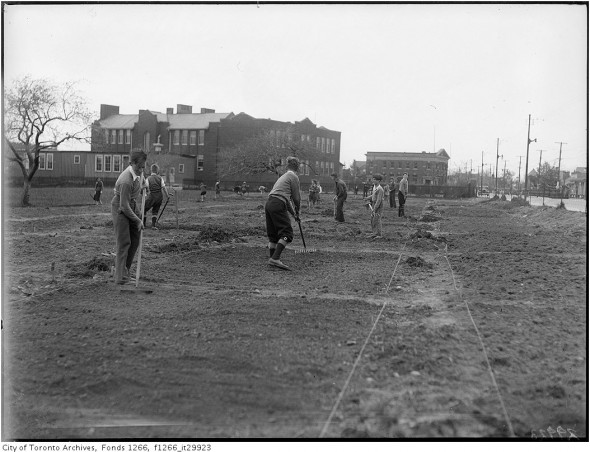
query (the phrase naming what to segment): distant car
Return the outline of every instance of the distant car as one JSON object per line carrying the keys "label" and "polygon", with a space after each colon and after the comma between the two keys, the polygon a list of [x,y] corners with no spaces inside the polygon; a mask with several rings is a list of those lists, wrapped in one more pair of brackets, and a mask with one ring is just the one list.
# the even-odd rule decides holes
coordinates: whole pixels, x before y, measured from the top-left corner
{"label": "distant car", "polygon": [[489,190],[486,188],[484,188],[478,191],[478,196],[485,196],[489,197]]}

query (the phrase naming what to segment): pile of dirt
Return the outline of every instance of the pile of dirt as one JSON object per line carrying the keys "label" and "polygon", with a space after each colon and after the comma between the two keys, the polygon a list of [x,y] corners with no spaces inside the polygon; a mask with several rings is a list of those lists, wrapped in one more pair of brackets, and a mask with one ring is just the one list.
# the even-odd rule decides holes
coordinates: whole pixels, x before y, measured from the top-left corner
{"label": "pile of dirt", "polygon": [[420,228],[410,235],[410,238],[415,239],[425,238],[433,240],[442,242],[446,242],[447,241],[445,237],[440,236],[436,236],[424,228]]}
{"label": "pile of dirt", "polygon": [[67,264],[68,271],[67,274],[70,277],[81,277],[79,278],[93,277],[98,272],[109,272],[114,264],[114,258],[107,256],[96,256],[87,262]]}
{"label": "pile of dirt", "polygon": [[426,212],[421,215],[421,216],[418,220],[418,221],[423,222],[436,222],[441,220],[441,216],[439,214],[432,212]]}
{"label": "pile of dirt", "polygon": [[511,200],[511,204],[518,206],[530,206],[530,204],[529,202],[524,200],[524,198],[518,197],[513,197]]}
{"label": "pile of dirt", "polygon": [[152,247],[149,247],[149,251],[157,253],[181,252],[186,251],[191,251],[195,249],[199,249],[199,243],[194,238],[190,238],[180,241],[174,241],[170,243],[166,243],[161,245],[157,245]]}
{"label": "pile of dirt", "polygon": [[235,233],[232,233],[225,229],[218,226],[206,226],[200,229],[199,239],[203,241],[212,242],[216,242],[220,243],[224,242],[228,242],[235,237]]}
{"label": "pile of dirt", "polygon": [[425,260],[418,256],[414,257],[413,255],[406,260],[406,263],[411,267],[418,267],[433,268],[433,264],[425,261]]}

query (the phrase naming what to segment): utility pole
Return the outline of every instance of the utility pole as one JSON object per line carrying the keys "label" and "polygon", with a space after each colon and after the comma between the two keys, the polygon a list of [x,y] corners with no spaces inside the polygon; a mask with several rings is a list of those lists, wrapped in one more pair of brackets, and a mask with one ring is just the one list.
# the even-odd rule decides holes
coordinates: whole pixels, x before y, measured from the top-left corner
{"label": "utility pole", "polygon": [[482,167],[481,176],[480,193],[481,193],[483,189],[483,179],[484,167],[484,163],[483,156],[484,152],[482,150]]}
{"label": "utility pole", "polygon": [[[542,154],[543,150],[537,150],[540,152],[540,156],[538,172],[537,181],[537,195],[538,197],[538,192],[541,186],[541,162]],[[543,207],[544,205],[544,188],[543,190]]]}
{"label": "utility pole", "polygon": [[538,181],[537,185],[538,189],[540,187],[541,179],[541,168],[542,154],[543,150],[539,150],[540,154],[539,166],[538,175]]}
{"label": "utility pole", "polygon": [[503,162],[505,162],[503,174],[503,187],[504,193],[506,190],[506,160]]}
{"label": "utility pole", "polygon": [[558,186],[560,193],[560,207],[563,202],[562,200],[563,196],[563,191],[561,183],[561,175],[560,168],[562,149],[562,145],[568,143],[560,142],[559,141],[560,147],[559,159],[558,168]]}
{"label": "utility pole", "polygon": [[518,195],[520,198],[521,182],[521,162],[522,156],[519,156],[519,166],[518,183],[518,189],[519,195]]}
{"label": "utility pole", "polygon": [[525,173],[525,188],[524,186],[525,193],[524,200],[526,201],[527,196],[528,174],[529,149],[529,146],[532,141],[537,142],[536,138],[533,140],[530,139],[530,125],[531,115],[529,114],[528,122],[527,143],[527,152],[526,156]]}
{"label": "utility pole", "polygon": [[498,161],[499,157],[501,157],[503,158],[503,154],[502,156],[499,155],[499,138],[497,138],[497,148],[496,165],[496,169],[495,176],[496,180],[495,185],[495,195],[498,195]]}

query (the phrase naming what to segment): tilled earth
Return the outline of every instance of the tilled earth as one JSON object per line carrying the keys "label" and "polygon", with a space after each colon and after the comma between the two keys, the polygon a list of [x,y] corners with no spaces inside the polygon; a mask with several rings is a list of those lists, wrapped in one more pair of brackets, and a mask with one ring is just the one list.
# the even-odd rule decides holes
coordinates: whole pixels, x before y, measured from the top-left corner
{"label": "tilled earth", "polygon": [[410,198],[404,220],[391,209],[384,212],[384,239],[369,239],[369,214],[360,200],[350,196],[345,208],[346,224],[335,223],[330,202],[301,213],[308,252],[304,253],[296,222],[294,243],[282,256],[293,272],[268,268],[262,197],[186,203],[176,217],[170,210],[163,218],[160,230],[145,230],[139,287],[153,289],[151,294],[120,292],[111,279],[114,245],[109,206],[11,209],[4,229],[3,344],[4,422],[2,439],[263,438],[332,438],[543,437],[584,438],[587,433],[587,221],[586,214],[548,208],[525,207],[512,202]]}

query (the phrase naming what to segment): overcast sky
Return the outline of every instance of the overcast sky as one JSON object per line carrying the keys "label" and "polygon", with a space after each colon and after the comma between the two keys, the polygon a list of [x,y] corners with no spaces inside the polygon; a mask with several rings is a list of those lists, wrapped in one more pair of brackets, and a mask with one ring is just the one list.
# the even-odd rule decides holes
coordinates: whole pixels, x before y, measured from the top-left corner
{"label": "overcast sky", "polygon": [[[518,173],[520,155],[524,176],[528,115],[532,114],[531,137],[538,140],[530,146],[529,169],[538,166],[539,157],[557,166],[560,140],[564,142],[561,168],[572,170],[587,163],[587,13],[585,5],[432,4],[266,5],[146,5],[130,4],[100,5],[4,5],[4,82],[7,87],[14,79],[25,75],[57,81],[81,81],[80,89],[97,112],[101,103],[120,105],[120,113],[135,114],[140,108],[161,111],[179,104],[193,105],[193,112],[205,107],[221,112],[245,112],[255,117],[295,122],[308,117],[314,124],[342,132],[341,163],[364,160],[366,151],[432,152],[444,147],[451,156],[450,169],[472,167],[474,172],[484,163],[495,165],[497,140],[508,169]],[[499,159],[500,172],[504,167],[504,159]]]}

